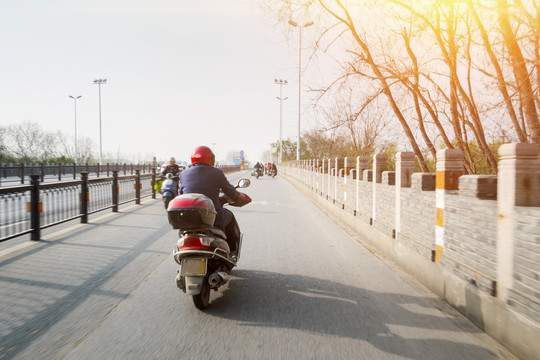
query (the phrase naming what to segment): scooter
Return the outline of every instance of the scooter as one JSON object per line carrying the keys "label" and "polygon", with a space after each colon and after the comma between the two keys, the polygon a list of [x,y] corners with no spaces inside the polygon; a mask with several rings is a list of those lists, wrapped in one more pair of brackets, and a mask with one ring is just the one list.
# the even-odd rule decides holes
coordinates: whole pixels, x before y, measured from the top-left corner
{"label": "scooter", "polygon": [[261,176],[263,176],[263,173],[260,169],[256,169],[254,173],[254,175],[256,178],[257,179]]}
{"label": "scooter", "polygon": [[[216,215],[216,211],[211,199],[202,194],[189,193],[177,196],[170,203],[167,211],[169,222],[173,228],[179,230],[179,239],[173,253],[174,260],[180,265],[175,285],[188,295],[191,295],[195,307],[201,310],[205,309],[210,303],[210,290],[216,291],[228,282],[230,273],[239,260],[243,234],[241,233],[235,218],[231,222],[227,227],[226,233],[219,228],[213,226]],[[241,207],[251,202],[251,198],[245,194],[239,193],[238,199],[233,202],[224,195],[220,196],[220,204]],[[235,188],[244,188],[250,186],[250,179],[241,179]]]}
{"label": "scooter", "polygon": [[165,209],[167,209],[170,201],[177,196],[178,192],[178,177],[176,177],[171,173],[167,173],[162,183],[161,187],[161,191],[163,198]]}

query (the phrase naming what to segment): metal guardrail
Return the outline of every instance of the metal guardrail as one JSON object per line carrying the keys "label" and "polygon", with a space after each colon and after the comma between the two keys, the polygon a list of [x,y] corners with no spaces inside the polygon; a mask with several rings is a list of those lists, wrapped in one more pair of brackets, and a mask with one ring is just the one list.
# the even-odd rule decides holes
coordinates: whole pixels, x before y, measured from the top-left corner
{"label": "metal guardrail", "polygon": [[42,183],[46,176],[57,178],[60,181],[71,178],[75,181],[77,176],[85,172],[89,174],[93,174],[97,177],[103,176],[110,177],[113,171],[117,171],[120,173],[134,175],[136,170],[140,170],[143,174],[150,173],[157,167],[150,164],[142,164],[138,165],[130,164],[106,164],[102,165],[97,164],[91,165],[87,164],[81,165],[77,165],[73,164],[69,165],[64,164],[50,165],[38,164],[40,165],[29,165],[25,164],[11,165],[0,164],[0,185],[5,184],[8,179],[13,179],[8,182],[19,182],[24,185],[26,179],[33,175],[39,175]]}
{"label": "metal guardrail", "polygon": [[81,172],[81,180],[45,184],[40,182],[40,175],[30,175],[31,185],[26,185],[0,188],[0,243],[7,240],[30,233],[32,240],[41,240],[41,230],[56,225],[79,218],[83,224],[88,222],[88,215],[108,209],[117,212],[119,205],[134,201],[139,205],[141,199],[149,196],[156,197],[153,185],[156,179],[155,167],[150,174],[141,174],[141,170],[135,169],[135,175],[119,176],[119,170],[112,170],[112,177],[89,179],[86,171]]}

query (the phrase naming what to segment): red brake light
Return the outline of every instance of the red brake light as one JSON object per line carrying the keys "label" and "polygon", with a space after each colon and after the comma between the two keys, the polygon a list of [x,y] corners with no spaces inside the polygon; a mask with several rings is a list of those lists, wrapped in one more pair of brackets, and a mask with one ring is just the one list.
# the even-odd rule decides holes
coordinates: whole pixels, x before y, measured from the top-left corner
{"label": "red brake light", "polygon": [[180,239],[177,245],[179,251],[180,250],[211,250],[210,246],[204,245],[201,243],[201,239],[197,237],[188,237],[186,238]]}

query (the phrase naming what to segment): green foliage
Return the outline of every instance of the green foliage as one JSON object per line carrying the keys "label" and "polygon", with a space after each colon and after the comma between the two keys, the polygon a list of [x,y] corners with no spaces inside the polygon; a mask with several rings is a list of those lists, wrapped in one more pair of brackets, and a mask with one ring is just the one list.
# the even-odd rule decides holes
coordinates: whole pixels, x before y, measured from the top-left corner
{"label": "green foliage", "polygon": [[46,164],[72,164],[74,163],[74,159],[69,157],[64,156],[60,156],[58,157],[54,157],[50,158],[45,161]]}
{"label": "green foliage", "polygon": [[[283,152],[282,157],[282,161],[285,162],[293,160],[296,160],[297,150],[297,142],[292,140],[290,138],[282,140]],[[300,146],[300,159],[310,159],[310,153],[307,149],[306,143],[304,139],[301,139]],[[272,155],[277,158],[279,158],[279,140],[275,142],[270,144],[272,151]]]}
{"label": "green foliage", "polygon": [[384,152],[387,156],[387,170],[390,171],[395,171],[395,158],[397,151],[397,145],[392,143],[393,144],[389,144],[385,149]]}

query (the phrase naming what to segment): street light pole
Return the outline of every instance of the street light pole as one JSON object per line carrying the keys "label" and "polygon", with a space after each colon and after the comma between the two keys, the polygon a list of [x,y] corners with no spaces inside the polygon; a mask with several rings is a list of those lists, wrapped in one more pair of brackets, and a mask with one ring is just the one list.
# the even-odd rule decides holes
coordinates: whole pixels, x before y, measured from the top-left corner
{"label": "street light pole", "polygon": [[75,130],[75,135],[74,139],[75,143],[75,158],[74,160],[76,166],[77,164],[78,155],[77,146],[77,99],[81,98],[83,96],[81,95],[75,97],[70,95],[68,96],[74,100],[74,110]]}
{"label": "street light pole", "polygon": [[310,26],[314,24],[314,22],[309,22],[302,25],[298,24],[292,20],[289,20],[288,23],[293,26],[299,28],[299,56],[298,87],[298,118],[297,141],[297,160],[300,160],[300,130],[301,108],[301,63],[302,55],[301,57],[302,45],[302,29],[306,27]]}
{"label": "street light pole", "polygon": [[288,85],[288,84],[287,80],[277,79],[275,79],[275,84],[279,84],[280,86],[280,96],[276,98],[281,101],[280,102],[280,118],[279,139],[279,155],[278,162],[282,164],[282,127],[283,107],[283,101],[289,98],[287,97],[283,98],[282,93],[282,86],[284,85]]}
{"label": "street light pole", "polygon": [[102,131],[101,110],[101,85],[106,83],[107,79],[96,79],[93,83],[98,85],[99,101],[99,123],[100,143],[100,149],[99,164],[102,165]]}

